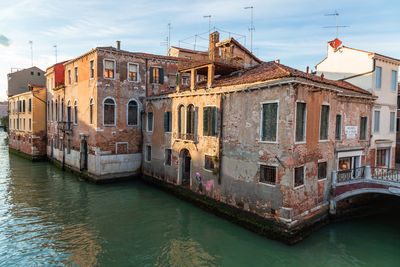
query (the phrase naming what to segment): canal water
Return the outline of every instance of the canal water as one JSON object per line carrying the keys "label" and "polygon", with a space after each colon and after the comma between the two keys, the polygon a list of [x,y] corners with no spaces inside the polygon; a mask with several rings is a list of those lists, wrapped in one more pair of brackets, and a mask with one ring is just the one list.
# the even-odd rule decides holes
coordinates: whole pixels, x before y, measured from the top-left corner
{"label": "canal water", "polygon": [[203,211],[164,192],[137,181],[105,185],[94,185],[80,180],[68,173],[63,172],[46,162],[32,163],[8,153],[8,148],[4,140],[6,133],[0,132],[0,266],[30,266],[34,265],[57,266],[63,265],[76,266],[400,266],[400,223],[389,215],[328,225],[304,241],[294,246],[288,246],[257,235],[227,221]]}

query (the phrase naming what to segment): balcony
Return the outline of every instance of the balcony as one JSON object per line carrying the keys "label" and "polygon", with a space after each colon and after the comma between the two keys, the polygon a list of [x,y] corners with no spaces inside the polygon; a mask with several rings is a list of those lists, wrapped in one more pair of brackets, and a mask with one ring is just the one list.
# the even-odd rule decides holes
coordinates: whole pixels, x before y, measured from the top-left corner
{"label": "balcony", "polygon": [[72,122],[65,121],[63,122],[58,122],[57,124],[57,128],[61,131],[67,134],[72,134]]}
{"label": "balcony", "polygon": [[177,139],[189,141],[195,141],[195,135],[192,133],[179,133],[175,132],[173,135],[174,138]]}

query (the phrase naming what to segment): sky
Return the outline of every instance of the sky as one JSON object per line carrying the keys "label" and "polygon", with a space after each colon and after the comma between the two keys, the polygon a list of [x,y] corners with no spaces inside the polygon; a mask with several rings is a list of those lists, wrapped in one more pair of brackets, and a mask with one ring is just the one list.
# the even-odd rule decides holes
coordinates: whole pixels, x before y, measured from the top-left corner
{"label": "sky", "polygon": [[251,11],[245,6],[253,6],[254,25],[253,48],[254,54],[264,61],[280,59],[281,63],[304,71],[308,65],[312,68],[326,56],[327,42],[336,38],[336,28],[324,28],[336,25],[335,16],[325,16],[338,11],[338,25],[350,26],[339,30],[339,37],[346,46],[378,53],[400,59],[400,1],[394,0],[368,1],[335,0],[266,0],[262,1],[222,0],[180,1],[176,0],[138,1],[106,0],[69,1],[46,0],[22,0],[16,1],[0,0],[0,100],[6,100],[7,82],[7,74],[14,68],[27,68],[31,66],[31,47],[28,41],[32,41],[33,64],[44,70],[56,62],[55,45],[57,46],[57,62],[74,58],[98,46],[115,46],[115,40],[121,40],[121,49],[136,52],[143,52],[166,55],[167,47],[164,42],[168,36],[168,24],[171,24],[170,44],[193,49],[196,43],[196,50],[207,50],[208,41],[209,19],[203,17],[211,14],[211,28],[220,30],[221,40],[233,36],[250,49],[250,31]]}

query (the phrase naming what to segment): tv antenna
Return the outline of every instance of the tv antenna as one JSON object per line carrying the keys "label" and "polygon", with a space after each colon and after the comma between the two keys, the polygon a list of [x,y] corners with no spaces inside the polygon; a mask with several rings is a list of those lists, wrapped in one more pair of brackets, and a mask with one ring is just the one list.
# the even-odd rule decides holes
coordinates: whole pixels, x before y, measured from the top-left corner
{"label": "tv antenna", "polygon": [[244,7],[244,9],[251,9],[251,25],[249,29],[249,30],[251,34],[251,47],[250,51],[252,54],[253,50],[253,33],[255,29],[254,27],[253,20],[253,6],[246,6],[248,7]]}
{"label": "tv antenna", "polygon": [[335,12],[333,13],[323,15],[326,16],[335,16],[335,18],[336,26],[326,26],[322,28],[336,28],[336,38],[338,38],[339,27],[340,28],[346,28],[351,26],[342,25],[338,25],[338,20],[339,14],[335,9]]}
{"label": "tv antenna", "polygon": [[168,52],[170,47],[171,26],[171,23],[169,23],[167,24],[168,30],[168,36],[162,41],[160,43],[161,46],[166,46],[167,48],[167,54],[168,56]]}
{"label": "tv antenna", "polygon": [[209,33],[208,33],[210,36],[211,30],[211,15],[206,15],[202,17],[204,18],[208,18],[209,24],[209,28],[208,26],[209,30],[208,29]]}
{"label": "tv antenna", "polygon": [[53,45],[53,47],[55,50],[55,59],[56,61],[55,62],[57,63],[57,45]]}

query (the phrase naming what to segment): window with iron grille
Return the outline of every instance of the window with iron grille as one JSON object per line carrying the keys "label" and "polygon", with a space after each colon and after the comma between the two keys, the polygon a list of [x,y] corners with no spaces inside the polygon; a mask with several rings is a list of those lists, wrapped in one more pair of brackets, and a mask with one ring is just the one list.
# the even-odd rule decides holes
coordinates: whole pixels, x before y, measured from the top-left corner
{"label": "window with iron grille", "polygon": [[276,181],[277,167],[273,166],[260,165],[260,176],[259,181],[260,183],[264,183],[274,185],[276,184]]}
{"label": "window with iron grille", "polygon": [[172,150],[170,149],[165,149],[165,165],[170,166],[171,166],[172,162]]}
{"label": "window with iron grille", "polygon": [[208,170],[214,170],[215,168],[213,160],[213,157],[208,155],[205,155],[204,168]]}
{"label": "window with iron grille", "polygon": [[327,176],[327,162],[322,162],[318,163],[318,179],[325,179]]}
{"label": "window with iron grille", "polygon": [[296,187],[300,186],[304,184],[304,166],[296,168],[295,167],[294,174],[294,186]]}

